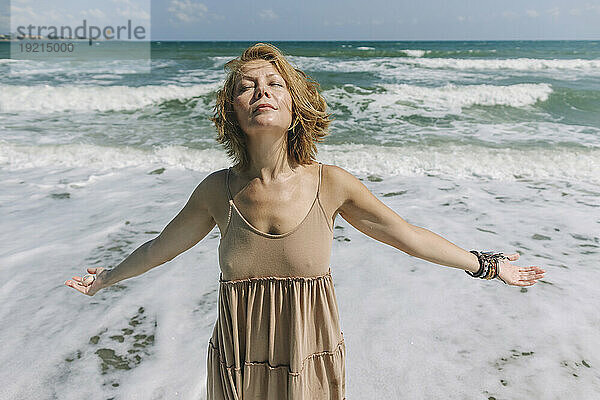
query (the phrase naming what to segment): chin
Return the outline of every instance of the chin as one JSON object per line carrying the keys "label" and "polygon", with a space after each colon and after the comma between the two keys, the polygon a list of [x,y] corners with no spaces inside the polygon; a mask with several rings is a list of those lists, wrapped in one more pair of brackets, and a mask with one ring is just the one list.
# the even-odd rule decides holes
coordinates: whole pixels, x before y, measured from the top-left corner
{"label": "chin", "polygon": [[287,128],[282,126],[265,124],[259,124],[261,125],[254,126],[248,130],[250,136],[257,135],[255,134],[274,133],[279,133],[284,134],[287,132]]}

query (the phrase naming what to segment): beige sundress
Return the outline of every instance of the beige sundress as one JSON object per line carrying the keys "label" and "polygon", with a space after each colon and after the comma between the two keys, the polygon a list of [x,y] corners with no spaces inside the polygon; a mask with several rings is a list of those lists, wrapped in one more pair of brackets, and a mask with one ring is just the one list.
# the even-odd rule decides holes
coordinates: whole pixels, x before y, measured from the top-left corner
{"label": "beige sundress", "polygon": [[298,226],[285,234],[270,234],[259,231],[246,220],[234,204],[229,187],[230,168],[227,172],[226,185],[229,201],[229,219],[219,245],[219,260],[221,271],[219,283],[218,315],[208,347],[207,368],[207,400],[345,400],[345,344],[339,321],[338,308],[329,263],[333,231],[319,199],[322,176],[322,163],[319,168],[319,182],[316,195],[309,212]]}

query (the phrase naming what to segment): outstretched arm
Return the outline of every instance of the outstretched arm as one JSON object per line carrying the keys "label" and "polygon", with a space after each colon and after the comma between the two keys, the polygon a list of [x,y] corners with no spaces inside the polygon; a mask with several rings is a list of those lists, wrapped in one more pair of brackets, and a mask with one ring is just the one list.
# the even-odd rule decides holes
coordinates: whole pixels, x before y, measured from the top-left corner
{"label": "outstretched arm", "polygon": [[113,269],[107,270],[103,268],[88,268],[88,273],[97,274],[97,278],[92,284],[85,285],[81,277],[76,277],[64,283],[84,293],[91,296],[101,289],[112,285],[123,280],[140,275],[157,266],[171,260],[181,253],[189,249],[205,237],[213,228],[216,223],[208,211],[209,198],[212,194],[211,186],[214,187],[216,172],[205,178],[196,188],[181,211],[173,218],[157,237],[141,245]]}
{"label": "outstretched arm", "polygon": [[[437,264],[475,272],[480,268],[477,256],[459,247],[440,236],[426,229],[410,224],[388,207],[369,191],[363,183],[351,174],[341,168],[334,166],[327,166],[333,187],[339,188],[336,201],[339,206],[337,210],[344,219],[361,232],[377,240],[403,251],[408,254]],[[511,264],[507,261],[502,261],[500,265],[499,275],[506,283],[518,286],[531,286],[539,279],[543,277],[544,270],[538,267],[519,267]],[[508,256],[510,261],[516,261],[520,256],[516,253]]]}

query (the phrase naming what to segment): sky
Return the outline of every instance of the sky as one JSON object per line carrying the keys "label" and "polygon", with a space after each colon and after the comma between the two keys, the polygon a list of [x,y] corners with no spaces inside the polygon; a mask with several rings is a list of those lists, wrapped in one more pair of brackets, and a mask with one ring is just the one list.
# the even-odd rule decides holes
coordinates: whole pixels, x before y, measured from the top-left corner
{"label": "sky", "polygon": [[[238,41],[333,40],[579,40],[600,40],[600,0],[536,0],[526,1],[455,0],[445,1],[421,0],[417,1],[363,0],[330,1],[304,0],[299,1],[213,0],[109,0],[101,1],[79,0],[62,0],[47,2],[32,0],[0,0],[0,34],[8,30],[4,27],[27,22],[41,25],[58,24],[81,25],[83,18],[100,26],[111,26],[129,18],[137,25],[144,26],[151,40],[225,40]],[[11,10],[9,19],[6,10]]]}

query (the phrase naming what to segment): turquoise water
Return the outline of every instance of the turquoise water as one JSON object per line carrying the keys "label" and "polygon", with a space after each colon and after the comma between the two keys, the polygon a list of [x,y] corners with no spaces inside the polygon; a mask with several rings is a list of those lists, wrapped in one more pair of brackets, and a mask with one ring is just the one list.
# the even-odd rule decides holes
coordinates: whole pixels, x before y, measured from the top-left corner
{"label": "turquoise water", "polygon": [[[595,398],[600,391],[600,362],[597,282],[600,278],[600,41],[382,42],[276,42],[293,64],[318,80],[334,119],[327,140],[318,146],[318,161],[343,167],[361,179],[373,194],[413,225],[425,227],[464,248],[521,253],[520,265],[543,265],[547,277],[527,290],[467,278],[462,271],[431,264],[368,238],[340,217],[336,218],[331,266],[347,348],[347,394],[349,399],[509,398],[514,399]],[[145,399],[204,399],[206,349],[216,316],[218,227],[191,249],[165,265],[87,298],[62,283],[90,266],[113,267],[144,242],[155,237],[183,206],[196,185],[210,172],[230,165],[210,123],[215,94],[224,77],[223,65],[252,43],[232,42],[152,42],[151,74],[139,60],[21,61],[8,59],[8,43],[0,43],[0,241],[0,363],[15,376],[0,381],[0,398],[71,399]],[[96,43],[107,55],[119,43]],[[122,43],[117,53],[127,54],[127,45]]]}
{"label": "turquoise water", "polygon": [[[295,65],[311,75],[319,82],[335,119],[327,145],[360,144],[395,146],[420,144],[434,147],[454,144],[529,149],[552,146],[589,148],[598,146],[600,126],[600,42],[580,41],[535,42],[512,41],[508,42],[291,42],[277,43]],[[136,73],[136,63],[124,61],[78,62],[3,62],[0,66],[5,72],[11,67],[14,75],[0,74],[1,95],[0,108],[4,120],[11,122],[11,143],[32,144],[40,139],[36,132],[42,125],[45,143],[82,143],[117,146],[130,145],[146,148],[155,145],[176,144],[191,148],[215,148],[213,128],[208,120],[216,88],[224,76],[221,66],[251,43],[155,42],[152,46],[152,74]],[[143,124],[144,131],[115,129],[75,132],[65,137],[65,126],[73,120],[86,125],[113,122]],[[18,129],[25,113],[29,114],[28,129]],[[165,124],[171,128],[167,138],[162,131]],[[1,51],[7,56],[8,43],[2,43]]]}

